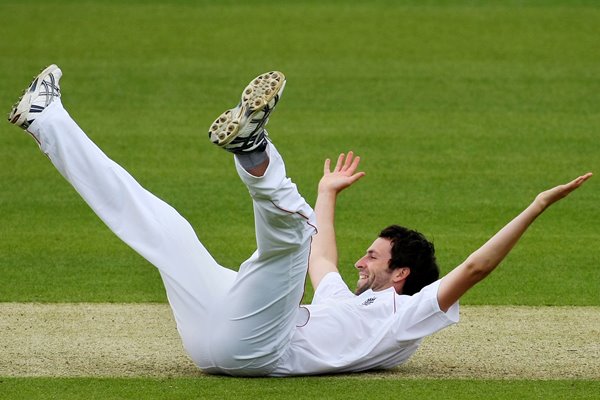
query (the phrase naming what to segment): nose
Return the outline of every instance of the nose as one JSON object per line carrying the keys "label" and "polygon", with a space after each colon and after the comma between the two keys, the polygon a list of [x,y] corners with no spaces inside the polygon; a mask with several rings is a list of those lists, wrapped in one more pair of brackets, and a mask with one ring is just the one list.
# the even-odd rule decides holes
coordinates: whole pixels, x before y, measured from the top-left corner
{"label": "nose", "polygon": [[355,268],[359,269],[359,270],[365,267],[364,262],[364,261],[366,257],[365,255],[358,260],[356,262],[354,266],[355,266]]}

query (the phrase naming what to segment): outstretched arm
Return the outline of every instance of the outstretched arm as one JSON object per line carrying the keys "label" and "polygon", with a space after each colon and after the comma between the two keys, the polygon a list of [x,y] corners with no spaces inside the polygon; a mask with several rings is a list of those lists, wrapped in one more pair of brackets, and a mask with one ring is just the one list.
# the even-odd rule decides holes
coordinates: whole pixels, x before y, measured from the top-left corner
{"label": "outstretched arm", "polygon": [[438,292],[438,302],[441,309],[446,312],[463,294],[493,271],[509,252],[536,218],[550,206],[566,196],[579,187],[592,176],[590,172],[568,183],[540,193],[530,205],[520,214],[503,228],[479,249],[473,253],[460,265],[442,279]]}
{"label": "outstretched arm", "polygon": [[338,257],[334,226],[335,207],[337,196],[341,191],[350,186],[365,175],[364,172],[356,172],[360,161],[360,157],[355,157],[351,150],[347,156],[340,154],[335,167],[331,172],[330,165],[330,160],[326,159],[324,165],[324,172],[318,187],[318,194],[314,210],[316,215],[318,233],[313,238],[309,263],[309,275],[313,286],[315,290],[326,273],[338,271]]}

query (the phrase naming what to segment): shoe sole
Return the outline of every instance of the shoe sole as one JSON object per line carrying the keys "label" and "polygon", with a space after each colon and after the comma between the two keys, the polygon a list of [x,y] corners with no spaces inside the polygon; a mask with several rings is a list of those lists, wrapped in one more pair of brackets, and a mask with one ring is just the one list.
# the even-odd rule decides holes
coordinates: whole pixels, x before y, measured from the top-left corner
{"label": "shoe sole", "polygon": [[52,64],[41,71],[32,81],[30,85],[26,88],[21,96],[14,105],[8,118],[10,123],[20,126],[27,121],[27,116],[31,107],[33,96],[37,91],[38,87],[38,84],[44,80],[48,74],[56,72],[60,68],[53,64]]}
{"label": "shoe sole", "polygon": [[281,92],[285,85],[285,78],[284,74],[278,71],[273,71],[259,75],[247,85],[242,94],[240,102],[236,108],[230,109],[221,114],[214,122],[211,126],[209,130],[211,141],[217,145],[223,147],[230,143],[239,135],[241,126],[244,126],[254,113],[261,111],[277,95]]}

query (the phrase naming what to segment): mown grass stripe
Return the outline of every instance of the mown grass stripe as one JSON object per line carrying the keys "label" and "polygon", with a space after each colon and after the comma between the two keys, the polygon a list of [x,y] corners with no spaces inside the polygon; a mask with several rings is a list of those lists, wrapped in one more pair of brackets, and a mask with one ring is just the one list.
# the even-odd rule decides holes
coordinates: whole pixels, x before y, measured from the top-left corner
{"label": "mown grass stripe", "polygon": [[330,377],[245,379],[202,376],[197,378],[136,378],[132,379],[82,378],[0,378],[0,399],[22,400],[43,399],[58,399],[63,400],[88,398],[115,399],[245,399],[382,399],[399,398],[416,400],[425,399],[459,399],[463,400],[478,399],[542,399],[546,400],[565,399],[575,400],[596,398],[600,388],[600,381],[563,380],[553,381],[494,380],[395,380],[383,379],[361,380],[350,377]]}

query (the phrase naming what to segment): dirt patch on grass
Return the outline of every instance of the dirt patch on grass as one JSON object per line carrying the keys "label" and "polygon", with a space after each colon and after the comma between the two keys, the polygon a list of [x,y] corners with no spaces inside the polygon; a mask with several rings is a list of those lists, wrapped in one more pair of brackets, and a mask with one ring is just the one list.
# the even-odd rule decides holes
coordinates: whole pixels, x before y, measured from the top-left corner
{"label": "dirt patch on grass", "polygon": [[[129,376],[174,377],[202,375],[184,353],[168,306],[160,304],[57,304],[0,303],[0,376],[123,377]],[[425,340],[420,350],[406,365],[384,375],[405,378],[576,379],[600,379],[600,307],[520,307],[464,306],[461,311],[460,323]]]}

